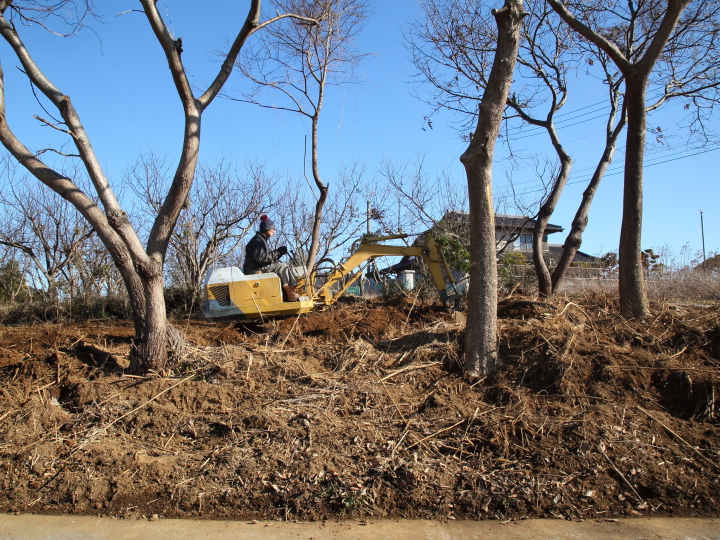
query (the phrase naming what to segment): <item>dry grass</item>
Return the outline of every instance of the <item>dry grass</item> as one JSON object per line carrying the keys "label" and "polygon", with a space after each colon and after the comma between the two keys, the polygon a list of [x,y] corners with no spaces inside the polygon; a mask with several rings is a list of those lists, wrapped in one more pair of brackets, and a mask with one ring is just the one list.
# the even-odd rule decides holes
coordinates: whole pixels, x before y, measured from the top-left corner
{"label": "dry grass", "polygon": [[[648,298],[654,301],[673,302],[720,302],[720,273],[716,272],[682,271],[669,273],[646,280]],[[566,280],[561,289],[562,293],[571,294],[589,292],[609,294],[617,294],[618,288],[618,279],[582,279],[576,278]]]}
{"label": "dry grass", "polygon": [[659,279],[647,281],[648,295],[651,299],[659,301],[710,301],[715,302],[720,301],[720,272],[681,271],[672,273]]}

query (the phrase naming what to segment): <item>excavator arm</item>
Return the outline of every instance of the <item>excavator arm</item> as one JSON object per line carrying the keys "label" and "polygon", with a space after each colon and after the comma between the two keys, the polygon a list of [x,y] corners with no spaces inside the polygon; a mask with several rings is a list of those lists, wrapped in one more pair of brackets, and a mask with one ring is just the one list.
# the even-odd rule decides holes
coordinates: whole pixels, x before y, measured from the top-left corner
{"label": "excavator arm", "polygon": [[[362,240],[358,248],[347,261],[338,264],[314,295],[314,300],[328,306],[335,302],[360,275],[361,271],[353,271],[362,263],[380,256],[412,256],[423,259],[439,292],[441,300],[446,307],[452,302],[460,298],[447,262],[428,231],[424,236],[424,241],[423,245],[403,246],[383,245],[378,242],[407,237],[409,235],[397,235],[378,237],[367,237]],[[443,269],[450,283],[451,293],[448,292],[443,274]],[[331,288],[344,279],[342,286],[334,290]]]}

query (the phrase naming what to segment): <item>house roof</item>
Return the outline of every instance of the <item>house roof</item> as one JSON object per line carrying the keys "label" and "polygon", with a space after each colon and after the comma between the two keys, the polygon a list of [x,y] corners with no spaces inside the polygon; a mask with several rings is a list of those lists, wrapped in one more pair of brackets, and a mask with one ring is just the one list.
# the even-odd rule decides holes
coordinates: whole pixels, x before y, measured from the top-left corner
{"label": "house roof", "polygon": [[[595,263],[600,262],[598,258],[587,254],[578,250],[573,258],[573,262],[580,262]],[[549,244],[549,250],[550,254],[559,258],[563,252],[563,245],[559,244]]]}
{"label": "house roof", "polygon": [[[510,229],[533,230],[536,224],[536,220],[528,217],[516,215],[496,214],[495,217],[495,227],[501,229]],[[545,230],[545,234],[550,234],[563,231],[563,227],[548,223]]]}
{"label": "house roof", "polygon": [[[517,215],[495,214],[495,225],[496,229],[505,230],[510,230],[514,232],[528,231],[529,232],[533,230],[537,221],[529,217]],[[443,218],[443,220],[456,222],[463,221],[468,222],[468,212],[448,211]],[[546,227],[545,234],[550,234],[563,231],[563,227],[549,223]]]}

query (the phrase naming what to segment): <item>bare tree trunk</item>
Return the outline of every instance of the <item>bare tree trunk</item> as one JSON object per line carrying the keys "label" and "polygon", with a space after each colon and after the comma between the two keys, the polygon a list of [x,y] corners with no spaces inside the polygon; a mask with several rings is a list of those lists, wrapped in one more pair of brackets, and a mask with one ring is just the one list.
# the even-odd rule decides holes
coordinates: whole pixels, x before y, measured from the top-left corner
{"label": "bare tree trunk", "polygon": [[641,244],[643,176],[643,163],[645,144],[646,114],[645,109],[645,99],[646,77],[636,81],[628,77],[626,81],[627,127],[626,153],[624,177],[623,210],[619,250],[619,288],[621,314],[643,320],[649,315],[644,279],[641,253],[642,249]]}
{"label": "bare tree trunk", "polygon": [[553,293],[552,278],[543,256],[543,240],[547,225],[560,197],[568,178],[572,164],[572,159],[565,151],[559,141],[553,125],[548,128],[552,143],[558,155],[561,165],[557,177],[553,183],[552,189],[545,202],[541,205],[533,232],[533,262],[538,282],[539,294],[544,297],[551,297]]}
{"label": "bare tree trunk", "polygon": [[157,264],[152,270],[143,268],[142,277],[145,305],[145,323],[138,341],[134,345],[134,349],[130,356],[132,372],[141,372],[148,369],[158,371],[165,368],[167,357],[167,323],[163,293],[162,272],[161,265]]}
{"label": "bare tree trunk", "polygon": [[133,270],[132,274],[115,263],[120,271],[123,282],[127,291],[132,316],[136,339],[141,340],[144,332],[146,312],[144,292],[141,281]]}
{"label": "bare tree trunk", "polygon": [[623,110],[623,116],[608,138],[603,154],[588,185],[585,190],[564,245],[562,254],[552,275],[552,284],[553,294],[558,291],[582,243],[582,235],[588,223],[589,210],[596,191],[608,167],[612,161],[618,137],[625,125],[625,115]]}
{"label": "bare tree trunk", "polygon": [[311,163],[313,178],[319,191],[319,195],[316,202],[311,235],[311,241],[306,265],[309,273],[312,269],[319,249],[320,233],[320,229],[322,222],[322,211],[328,196],[329,187],[321,182],[318,166],[318,157],[317,153],[318,145],[317,131],[318,127],[319,115],[322,104],[322,98],[323,92],[321,88],[318,104],[315,114],[312,118],[311,149]]}
{"label": "bare tree trunk", "polygon": [[[251,80],[255,88],[248,93],[245,101],[267,107],[299,113],[311,120],[312,149],[311,153],[312,175],[318,191],[312,222],[306,266],[311,271],[318,256],[324,207],[328,198],[328,186],[322,182],[318,168],[318,124],[323,102],[326,83],[340,85],[353,79],[354,70],[365,55],[356,49],[355,38],[370,10],[370,0],[274,0],[273,7],[282,11],[301,13],[305,18],[302,26],[279,27],[268,32],[262,44],[269,51],[266,62],[250,62],[251,66],[239,64],[238,69]],[[258,88],[271,89],[284,97],[278,104],[263,105],[254,97]],[[310,19],[314,22],[314,27],[307,24]]]}
{"label": "bare tree trunk", "polygon": [[520,30],[524,13],[522,0],[506,0],[502,9],[492,11],[498,26],[497,48],[485,91],[479,107],[477,128],[467,149],[460,158],[465,167],[467,176],[470,214],[470,284],[468,296],[468,312],[465,341],[465,369],[469,375],[476,376],[494,371],[497,363],[497,274],[494,217],[494,207],[492,199],[492,161],[494,148],[508,95],[518,52]]}
{"label": "bare tree trunk", "polygon": [[[650,73],[662,54],[674,30],[683,11],[691,0],[668,0],[656,32],[649,41],[641,58],[633,62],[616,44],[575,18],[559,0],[547,0],[554,11],[574,30],[603,50],[612,60],[625,77],[625,103],[627,114],[627,134],[623,200],[623,213],[619,251],[619,288],[621,313],[641,321],[648,316],[649,310],[644,282],[641,255],[642,196],[642,180],[646,119],[645,93]],[[630,2],[630,12],[636,16],[635,6]]]}

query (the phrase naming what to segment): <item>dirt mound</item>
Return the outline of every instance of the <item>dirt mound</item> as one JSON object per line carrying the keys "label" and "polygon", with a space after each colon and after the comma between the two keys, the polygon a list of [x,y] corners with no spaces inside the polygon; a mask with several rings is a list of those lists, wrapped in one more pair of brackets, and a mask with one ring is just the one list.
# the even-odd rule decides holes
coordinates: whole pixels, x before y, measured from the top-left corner
{"label": "dirt mound", "polygon": [[482,380],[465,380],[455,368],[460,360],[462,328],[441,310],[406,297],[383,303],[338,305],[324,312],[253,325],[189,320],[175,322],[191,342],[171,378],[129,376],[124,373],[132,325],[110,322],[0,329],[0,509],[6,511],[71,512],[134,516],[320,519],[339,517],[388,516],[435,518],[493,518],[550,517],[599,519],[620,515],[716,515],[720,496],[720,323],[717,309],[656,306],[649,322],[638,325],[618,317],[613,299],[586,297],[539,306],[524,298],[513,298],[499,320],[503,369]]}
{"label": "dirt mound", "polygon": [[388,300],[365,303],[358,303],[335,305],[322,312],[310,313],[299,319],[293,317],[280,322],[275,327],[280,331],[289,331],[293,329],[304,336],[321,336],[331,339],[354,339],[360,337],[375,339],[393,337],[411,325],[426,323],[436,320],[450,320],[449,314],[445,313],[439,304],[429,305],[418,305],[405,295]]}

